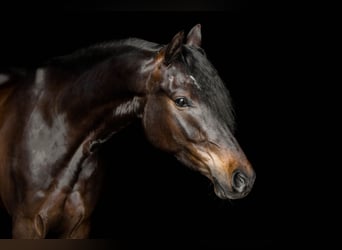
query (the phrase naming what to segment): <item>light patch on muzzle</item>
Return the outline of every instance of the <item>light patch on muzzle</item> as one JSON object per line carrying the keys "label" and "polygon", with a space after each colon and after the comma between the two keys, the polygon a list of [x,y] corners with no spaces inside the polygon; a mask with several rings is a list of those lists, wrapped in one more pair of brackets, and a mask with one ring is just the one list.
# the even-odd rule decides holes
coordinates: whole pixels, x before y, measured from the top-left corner
{"label": "light patch on muzzle", "polygon": [[202,163],[198,170],[212,181],[214,185],[214,190],[217,196],[222,199],[237,199],[245,197],[250,191],[253,185],[255,178],[255,174],[250,164],[242,152],[240,153],[243,155],[235,154],[228,150],[205,150],[197,149],[196,152],[198,158],[200,158]]}
{"label": "light patch on muzzle", "polygon": [[196,151],[197,157],[201,159],[201,160],[204,164],[200,167],[202,168],[206,167],[206,172],[210,173],[209,174],[208,178],[213,181],[213,176],[218,174],[222,175],[226,173],[227,172],[225,168],[225,166],[229,166],[228,161],[229,163],[229,153],[225,154],[225,157],[219,157],[217,153],[212,151],[207,150],[203,150],[197,149]]}

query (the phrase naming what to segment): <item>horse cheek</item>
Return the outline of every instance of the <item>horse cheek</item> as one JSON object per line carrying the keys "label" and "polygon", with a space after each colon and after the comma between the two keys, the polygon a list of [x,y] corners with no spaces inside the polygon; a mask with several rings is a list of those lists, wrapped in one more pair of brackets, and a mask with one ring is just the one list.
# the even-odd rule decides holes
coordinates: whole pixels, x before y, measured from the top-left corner
{"label": "horse cheek", "polygon": [[154,146],[164,151],[171,153],[177,151],[177,146],[173,138],[172,124],[172,120],[168,111],[167,112],[167,107],[165,103],[161,102],[156,102],[152,101],[147,103],[145,108],[145,112],[143,116],[143,125],[146,137],[150,142]]}

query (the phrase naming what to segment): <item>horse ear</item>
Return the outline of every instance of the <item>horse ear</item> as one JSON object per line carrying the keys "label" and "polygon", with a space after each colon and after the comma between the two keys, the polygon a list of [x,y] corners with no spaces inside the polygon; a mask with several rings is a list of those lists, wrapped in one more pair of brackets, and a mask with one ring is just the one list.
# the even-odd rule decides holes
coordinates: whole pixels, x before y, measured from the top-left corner
{"label": "horse ear", "polygon": [[164,64],[168,65],[177,57],[181,50],[183,42],[184,36],[184,32],[182,31],[175,35],[171,41],[167,46],[165,50],[164,57]]}
{"label": "horse ear", "polygon": [[190,46],[199,47],[201,46],[201,26],[202,25],[198,24],[191,29],[187,36],[187,39],[186,44]]}

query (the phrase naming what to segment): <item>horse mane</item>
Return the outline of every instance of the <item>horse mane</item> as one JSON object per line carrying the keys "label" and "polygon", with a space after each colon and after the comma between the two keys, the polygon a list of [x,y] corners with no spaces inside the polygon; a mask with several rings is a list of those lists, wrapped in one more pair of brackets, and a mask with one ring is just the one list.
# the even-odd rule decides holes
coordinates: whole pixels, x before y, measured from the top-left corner
{"label": "horse mane", "polygon": [[117,40],[104,42],[93,45],[83,48],[77,50],[71,54],[55,57],[47,61],[46,65],[49,66],[78,69],[86,69],[98,63],[108,59],[115,55],[118,55],[126,52],[139,50],[142,51],[157,52],[162,45],[137,38],[129,38],[127,39]]}

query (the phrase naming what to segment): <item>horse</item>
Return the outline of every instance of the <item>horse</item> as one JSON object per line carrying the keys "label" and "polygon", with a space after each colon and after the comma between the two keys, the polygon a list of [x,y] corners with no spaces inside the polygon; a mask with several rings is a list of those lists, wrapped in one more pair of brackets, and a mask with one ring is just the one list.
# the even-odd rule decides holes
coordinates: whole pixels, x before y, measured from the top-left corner
{"label": "horse", "polygon": [[70,54],[51,58],[34,69],[6,70],[0,73],[0,203],[7,211],[12,219],[12,238],[44,239],[50,231],[58,232],[59,238],[88,238],[91,226],[90,219],[101,192],[101,183],[104,177],[104,167],[99,158],[99,153],[107,146],[106,142],[116,134],[134,122],[140,122],[147,140],[155,147],[174,156],[184,165],[206,176],[213,184],[215,194],[220,198],[231,200],[245,197],[251,190],[256,176],[251,164],[234,136],[235,125],[233,108],[229,91],[201,46],[202,41],[201,24],[196,24],[185,37],[184,31],[180,31],[166,44],[160,44],[137,38],[130,38],[101,43],[77,50]]}

